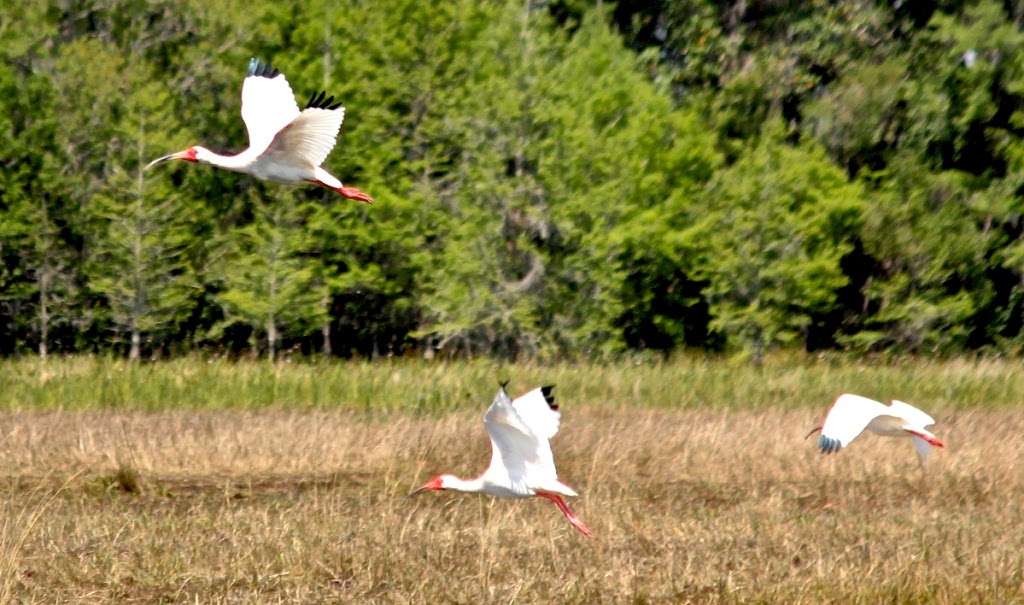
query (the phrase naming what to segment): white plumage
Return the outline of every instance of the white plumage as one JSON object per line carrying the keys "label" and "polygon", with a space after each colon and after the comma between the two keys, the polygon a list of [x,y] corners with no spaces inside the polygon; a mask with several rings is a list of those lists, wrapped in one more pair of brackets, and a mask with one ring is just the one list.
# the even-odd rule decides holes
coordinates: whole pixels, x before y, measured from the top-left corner
{"label": "white plumage", "polygon": [[936,423],[932,417],[918,408],[901,401],[894,401],[888,406],[874,400],[854,394],[841,394],[828,413],[822,426],[812,430],[809,436],[820,429],[821,433],[818,444],[823,453],[834,453],[847,446],[866,429],[878,435],[912,438],[915,448],[922,463],[925,462],[932,446],[943,447],[943,443],[926,428]]}
{"label": "white plumage", "polygon": [[243,81],[241,100],[241,115],[246,127],[249,140],[249,148],[244,152],[257,156],[267,149],[275,135],[299,116],[300,112],[292,90],[285,76],[272,68],[265,72],[261,69],[264,65],[255,59],[250,61],[249,73]]}
{"label": "white plumage", "polygon": [[333,110],[318,108],[308,108],[299,113],[296,118],[280,130],[272,140],[265,153],[267,156],[284,158],[295,157],[313,166],[320,166],[333,148],[344,118],[344,106]]}
{"label": "white plumage", "polygon": [[535,495],[536,490],[545,490],[569,496],[578,495],[574,490],[558,481],[549,441],[559,430],[560,414],[553,406],[554,399],[550,387],[542,387],[533,390],[512,402],[504,389],[500,389],[484,417],[484,423],[491,440],[492,452],[491,463],[482,476],[484,483],[497,489],[510,490],[512,496],[525,497]]}
{"label": "white plumage", "polygon": [[301,112],[285,76],[268,64],[252,58],[242,89],[241,113],[249,138],[249,148],[235,155],[220,155],[200,146],[193,146],[183,151],[158,158],[149,164],[147,168],[166,160],[176,159],[210,164],[226,169],[251,175],[261,179],[287,183],[312,183],[335,191],[347,198],[369,203],[373,198],[358,189],[344,186],[341,181],[323,169],[321,165],[335,145],[346,110],[323,92],[314,94]]}
{"label": "white plumage", "polygon": [[427,491],[451,490],[465,492],[477,492],[507,498],[543,497],[555,503],[572,525],[587,536],[592,535],[590,530],[571,510],[561,496],[577,496],[576,491],[558,480],[549,441],[559,430],[560,414],[553,395],[553,386],[539,387],[514,400],[509,399],[503,384],[484,416],[484,424],[490,437],[492,453],[489,467],[478,478],[466,480],[447,474],[436,476],[409,495]]}

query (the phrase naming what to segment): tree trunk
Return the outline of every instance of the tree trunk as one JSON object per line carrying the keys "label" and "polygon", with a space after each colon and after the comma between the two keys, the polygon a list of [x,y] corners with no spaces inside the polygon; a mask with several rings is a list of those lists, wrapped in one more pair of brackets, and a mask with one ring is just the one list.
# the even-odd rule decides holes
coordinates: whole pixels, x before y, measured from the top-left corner
{"label": "tree trunk", "polygon": [[140,119],[137,145],[136,188],[137,186],[133,221],[132,280],[132,289],[131,330],[131,345],[129,357],[133,362],[141,358],[141,335],[139,327],[139,323],[145,311],[142,301],[141,291],[144,287],[142,276],[143,254],[141,217],[143,212],[144,198],[144,178],[143,174],[145,142],[145,125],[144,120]]}
{"label": "tree trunk", "polygon": [[134,361],[140,359],[141,355],[141,336],[140,332],[137,328],[133,327],[131,331],[131,345],[129,358]]}
{"label": "tree trunk", "polygon": [[329,318],[324,323],[321,329],[323,341],[322,346],[322,354],[326,357],[330,357],[333,352],[331,342],[331,326]]}
{"label": "tree trunk", "polygon": [[40,339],[38,349],[39,357],[43,359],[47,357],[48,351],[47,347],[49,324],[49,309],[47,304],[49,292],[49,282],[47,269],[45,268],[40,271],[39,280],[39,294],[40,298],[39,307]]}
{"label": "tree trunk", "polygon": [[[322,71],[322,86],[323,90],[329,90],[331,85],[332,60],[333,38],[332,33],[333,29],[330,25],[330,20],[325,18],[323,22],[324,26],[323,31],[324,37],[322,51],[323,66]],[[323,304],[327,314],[321,329],[323,341],[321,350],[324,357],[329,357],[333,354],[331,340],[331,295],[326,285],[323,300]]]}
{"label": "tree trunk", "polygon": [[323,304],[327,311],[327,315],[322,326],[321,331],[323,340],[322,347],[322,354],[326,357],[330,357],[332,354],[331,335],[331,323],[330,310],[331,298],[329,293],[325,293],[323,300]]}
{"label": "tree trunk", "polygon": [[267,330],[268,354],[269,359],[271,362],[275,361],[276,355],[276,345],[278,337],[276,326],[274,319],[272,317],[268,319],[266,328]]}
{"label": "tree trunk", "polygon": [[763,364],[766,346],[764,335],[762,329],[756,329],[753,345],[753,365],[760,368]]}

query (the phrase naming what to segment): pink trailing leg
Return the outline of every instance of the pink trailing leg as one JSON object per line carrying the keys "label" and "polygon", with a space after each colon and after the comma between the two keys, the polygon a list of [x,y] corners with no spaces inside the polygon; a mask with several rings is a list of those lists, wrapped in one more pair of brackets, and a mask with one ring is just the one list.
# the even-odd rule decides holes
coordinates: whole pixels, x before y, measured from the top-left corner
{"label": "pink trailing leg", "polygon": [[586,525],[583,521],[579,519],[560,495],[554,493],[537,491],[536,495],[551,501],[556,505],[570,523],[579,531],[588,537],[592,537],[593,533]]}
{"label": "pink trailing leg", "polygon": [[373,198],[369,195],[354,187],[334,187],[319,180],[310,180],[309,182],[330,190],[334,191],[346,198],[365,203],[372,204]]}

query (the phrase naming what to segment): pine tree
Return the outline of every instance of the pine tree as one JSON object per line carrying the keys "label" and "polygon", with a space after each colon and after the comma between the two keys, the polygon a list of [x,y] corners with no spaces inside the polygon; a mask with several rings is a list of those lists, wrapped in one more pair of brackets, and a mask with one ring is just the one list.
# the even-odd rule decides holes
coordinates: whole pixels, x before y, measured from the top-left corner
{"label": "pine tree", "polygon": [[[178,325],[191,310],[197,292],[195,276],[188,255],[195,243],[187,199],[175,194],[165,178],[146,179],[144,168],[149,158],[167,149],[170,140],[163,122],[170,101],[166,87],[152,72],[143,60],[142,47],[135,47],[125,60],[110,50],[90,46],[94,64],[102,68],[107,60],[119,73],[112,93],[124,97],[124,103],[110,109],[106,124],[107,139],[104,154],[106,175],[97,192],[89,198],[86,212],[90,218],[87,268],[90,288],[104,298],[113,330],[128,339],[130,359],[141,358],[144,340],[153,341]],[[101,77],[99,73],[84,73],[80,77]]]}
{"label": "pine tree", "polygon": [[46,195],[40,192],[32,199],[25,199],[9,208],[5,222],[13,231],[8,231],[5,238],[13,236],[13,243],[18,254],[19,266],[29,280],[6,292],[7,296],[24,301],[31,300],[34,309],[32,325],[37,343],[37,353],[42,358],[46,358],[50,350],[51,332],[56,327],[70,322],[74,316],[74,305],[77,301],[77,287],[74,269],[76,256],[63,239],[52,213],[51,202]]}
{"label": "pine tree", "polygon": [[44,25],[44,14],[38,12],[39,6],[19,6],[26,28],[2,28],[0,36],[0,135],[5,141],[4,168],[0,173],[0,267],[0,295],[9,316],[9,343],[13,347],[18,340],[33,340],[40,358],[49,355],[53,329],[71,325],[78,315],[78,254],[69,239],[73,237],[68,228],[73,221],[74,206],[69,204],[61,168],[66,161],[56,141],[62,125],[55,107],[55,93],[43,58],[21,54],[50,33]]}
{"label": "pine tree", "polygon": [[225,320],[215,328],[214,336],[231,324],[244,324],[253,330],[253,350],[258,350],[256,335],[265,337],[267,356],[272,361],[276,358],[281,339],[286,336],[311,330],[323,323],[327,314],[322,302],[326,292],[324,283],[316,284],[315,262],[306,256],[313,246],[304,224],[310,209],[295,204],[291,190],[273,186],[274,201],[257,204],[255,222],[234,229],[226,235],[215,272],[222,290],[215,297],[224,310]]}

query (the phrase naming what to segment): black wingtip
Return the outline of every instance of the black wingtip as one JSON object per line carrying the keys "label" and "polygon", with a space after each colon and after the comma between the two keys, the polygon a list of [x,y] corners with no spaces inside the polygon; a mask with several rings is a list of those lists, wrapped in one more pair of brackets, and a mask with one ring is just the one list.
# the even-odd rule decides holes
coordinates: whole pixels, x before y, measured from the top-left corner
{"label": "black wingtip", "polygon": [[554,385],[546,385],[541,387],[541,391],[550,409],[554,410],[558,410],[558,406],[555,402],[554,396],[552,392],[554,388]]}
{"label": "black wingtip", "polygon": [[510,379],[500,380],[499,378],[499,385],[502,390],[505,390],[510,382]]}
{"label": "black wingtip", "polygon": [[819,439],[818,445],[822,453],[828,454],[837,452],[843,447],[839,439],[831,438],[821,435]]}
{"label": "black wingtip", "polygon": [[251,57],[248,68],[247,76],[251,76],[271,78],[271,79],[276,77],[281,73],[270,64],[271,63],[264,62],[254,57]]}
{"label": "black wingtip", "polygon": [[336,104],[333,95],[328,98],[326,91],[320,91],[314,93],[310,98],[305,107],[306,108],[317,108],[329,110],[334,110],[339,108],[342,104],[339,100]]}

